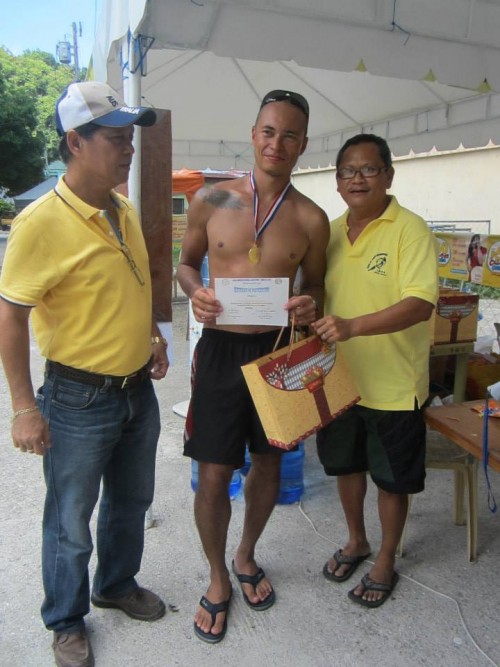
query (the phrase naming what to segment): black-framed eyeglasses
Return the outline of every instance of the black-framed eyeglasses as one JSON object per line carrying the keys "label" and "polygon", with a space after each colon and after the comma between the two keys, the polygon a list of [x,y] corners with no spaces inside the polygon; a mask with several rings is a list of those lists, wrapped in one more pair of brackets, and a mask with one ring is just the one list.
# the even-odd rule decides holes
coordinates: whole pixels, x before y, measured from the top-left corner
{"label": "black-framed eyeglasses", "polygon": [[383,171],[387,170],[388,166],[378,167],[366,165],[356,169],[351,167],[347,167],[341,168],[337,170],[337,178],[342,180],[346,180],[354,178],[358,173],[364,178],[372,178],[379,175]]}
{"label": "black-framed eyeglasses", "polygon": [[267,94],[263,99],[260,107],[261,109],[266,105],[273,102],[287,101],[299,108],[309,119],[309,105],[306,99],[298,93],[290,91],[280,90],[274,90]]}

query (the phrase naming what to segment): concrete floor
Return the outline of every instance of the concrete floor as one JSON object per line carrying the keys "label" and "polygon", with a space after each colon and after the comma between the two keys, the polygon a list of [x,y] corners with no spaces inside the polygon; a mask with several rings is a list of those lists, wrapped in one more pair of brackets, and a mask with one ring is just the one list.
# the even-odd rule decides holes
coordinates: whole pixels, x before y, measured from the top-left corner
{"label": "concrete floor", "polygon": [[[499,516],[488,512],[483,471],[479,472],[479,559],[471,565],[467,560],[465,527],[452,524],[452,474],[448,471],[429,470],[426,492],[414,498],[406,541],[406,554],[397,564],[401,579],[390,601],[376,611],[350,603],[346,593],[370,567],[370,560],[362,564],[353,579],[342,584],[330,583],[320,574],[325,560],[345,541],[346,533],[334,479],[326,479],[317,461],[313,439],[306,442],[305,491],[301,504],[277,506],[258,548],[257,557],[275,586],[278,601],[269,611],[257,613],[248,609],[235,582],[227,635],[221,645],[209,646],[196,639],[192,629],[194,609],[206,587],[207,569],[193,519],[189,461],[182,456],[183,419],[173,412],[173,405],[189,397],[188,344],[186,340],[186,302],[174,304],[175,363],[165,380],[156,385],[161,408],[163,428],[158,450],[157,489],[153,510],[156,525],[146,531],[146,545],[140,583],[157,592],[178,609],[154,624],[135,622],[119,611],[92,609],[86,621],[99,667],[241,666],[254,667],[263,663],[278,667],[399,667],[427,665],[443,667],[483,667],[500,664],[500,596],[498,582],[500,547]],[[0,465],[4,472],[0,493],[0,665],[7,667],[45,667],[53,664],[50,634],[44,629],[39,614],[42,595],[40,564],[40,526],[44,492],[40,458],[19,454],[10,443],[10,401],[3,375],[0,371]],[[374,553],[380,543],[375,493],[371,484],[366,503],[367,527]],[[241,497],[232,501],[233,515],[228,541],[228,562],[237,546],[245,507]],[[43,361],[32,346],[32,366],[35,383],[41,381]],[[500,475],[491,472],[491,485],[500,502]]]}

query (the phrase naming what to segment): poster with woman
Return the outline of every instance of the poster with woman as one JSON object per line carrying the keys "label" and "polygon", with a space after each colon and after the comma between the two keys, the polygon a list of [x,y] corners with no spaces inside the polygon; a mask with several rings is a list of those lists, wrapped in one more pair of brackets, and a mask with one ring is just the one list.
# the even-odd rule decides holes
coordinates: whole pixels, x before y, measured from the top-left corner
{"label": "poster with woman", "polygon": [[456,233],[439,233],[435,234],[438,247],[438,257],[439,277],[453,279],[491,287],[500,288],[500,236],[494,235]]}

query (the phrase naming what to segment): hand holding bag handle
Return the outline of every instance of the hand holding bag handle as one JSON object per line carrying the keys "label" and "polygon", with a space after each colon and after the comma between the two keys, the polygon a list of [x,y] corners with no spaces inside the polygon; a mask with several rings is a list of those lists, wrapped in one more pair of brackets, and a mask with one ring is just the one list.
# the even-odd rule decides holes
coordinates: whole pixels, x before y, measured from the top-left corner
{"label": "hand holding bag handle", "polygon": [[[301,379],[302,386],[308,390],[313,395],[318,413],[323,423],[328,423],[330,416],[328,401],[324,389],[325,374],[324,369],[317,365],[308,369]],[[287,354],[286,357],[286,363],[288,366],[292,352],[292,347],[294,342],[295,324],[295,313],[292,313],[291,328]],[[273,349],[273,353],[277,349],[285,327],[282,327],[279,334]],[[325,343],[321,344],[325,347]]]}

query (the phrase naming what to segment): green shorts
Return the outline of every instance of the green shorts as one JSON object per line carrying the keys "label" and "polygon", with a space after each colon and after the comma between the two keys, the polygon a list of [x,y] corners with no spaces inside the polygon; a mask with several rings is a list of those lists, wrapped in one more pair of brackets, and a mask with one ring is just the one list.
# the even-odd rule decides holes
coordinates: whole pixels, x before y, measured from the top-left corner
{"label": "green shorts", "polygon": [[398,494],[414,494],[424,490],[425,470],[425,451],[426,429],[422,410],[418,408],[412,411],[390,411],[376,410],[356,405],[337,418],[317,434],[317,443],[318,455],[326,474],[339,476],[369,471],[372,479],[378,487],[388,492]]}

